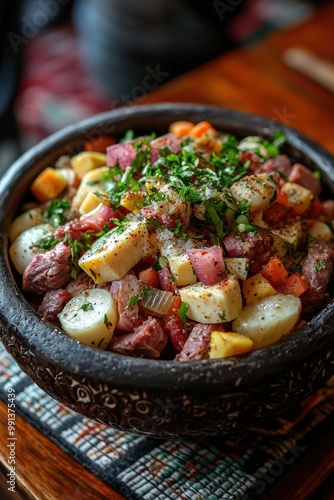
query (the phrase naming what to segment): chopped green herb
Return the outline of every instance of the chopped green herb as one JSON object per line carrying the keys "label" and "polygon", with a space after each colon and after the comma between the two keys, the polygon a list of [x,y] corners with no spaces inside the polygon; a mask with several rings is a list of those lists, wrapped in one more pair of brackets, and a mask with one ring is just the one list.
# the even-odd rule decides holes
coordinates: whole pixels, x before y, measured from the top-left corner
{"label": "chopped green herb", "polygon": [[51,237],[46,237],[41,239],[36,242],[36,246],[38,246],[41,250],[46,251],[50,250],[51,249],[59,243],[59,239],[58,241],[54,236],[54,235],[49,236]]}
{"label": "chopped green herb", "polygon": [[186,315],[189,308],[189,304],[186,302],[182,302],[181,307],[179,309],[179,313],[181,320],[185,323],[187,320],[187,315]]}
{"label": "chopped green herb", "polygon": [[48,207],[46,211],[42,212],[42,215],[44,222],[49,223],[55,227],[57,227],[66,223],[67,219],[64,214],[65,210],[70,208],[71,205],[69,201],[63,199],[59,199],[61,200],[52,201]]}
{"label": "chopped green herb", "polygon": [[326,265],[325,265],[321,262],[320,261],[315,264],[315,268],[318,272],[319,271],[326,268]]}
{"label": "chopped green herb", "polygon": [[84,310],[85,312],[89,310],[94,310],[93,304],[89,301],[85,300],[85,301],[81,306],[80,308]]}
{"label": "chopped green herb", "polygon": [[141,293],[130,298],[126,307],[130,307],[140,301],[146,299],[150,298],[150,297],[152,294],[152,288],[146,285],[143,285],[143,287]]}

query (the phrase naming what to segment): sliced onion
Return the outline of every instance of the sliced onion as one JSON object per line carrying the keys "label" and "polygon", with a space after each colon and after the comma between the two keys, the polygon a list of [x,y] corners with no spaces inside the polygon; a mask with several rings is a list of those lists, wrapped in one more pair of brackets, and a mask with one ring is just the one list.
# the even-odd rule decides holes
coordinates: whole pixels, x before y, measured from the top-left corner
{"label": "sliced onion", "polygon": [[150,286],[151,292],[149,297],[141,300],[140,304],[141,308],[145,309],[145,311],[150,312],[158,316],[162,316],[167,313],[173,301],[173,293],[168,291],[162,291],[162,290],[151,287]]}

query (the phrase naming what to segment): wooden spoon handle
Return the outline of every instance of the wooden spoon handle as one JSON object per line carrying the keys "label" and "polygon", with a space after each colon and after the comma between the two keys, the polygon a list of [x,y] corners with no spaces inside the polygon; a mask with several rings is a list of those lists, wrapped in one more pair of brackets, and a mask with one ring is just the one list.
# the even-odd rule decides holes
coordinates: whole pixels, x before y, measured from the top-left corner
{"label": "wooden spoon handle", "polygon": [[293,68],[310,77],[334,93],[334,64],[318,57],[311,53],[303,49],[295,48],[287,49],[283,54],[283,59],[286,64]]}

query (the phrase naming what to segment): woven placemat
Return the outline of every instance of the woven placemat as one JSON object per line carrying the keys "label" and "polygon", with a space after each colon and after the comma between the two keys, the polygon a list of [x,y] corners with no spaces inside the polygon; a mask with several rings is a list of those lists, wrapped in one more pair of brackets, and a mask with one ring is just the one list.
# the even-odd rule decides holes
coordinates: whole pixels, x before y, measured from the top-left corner
{"label": "woven placemat", "polygon": [[246,500],[254,498],[265,491],[267,486],[277,479],[317,440],[334,425],[334,389],[332,382],[309,398],[299,407],[272,421],[267,426],[231,436],[209,440],[186,440],[176,439],[158,440],[124,432],[94,422],[68,409],[43,392],[18,366],[0,343],[0,398],[7,402],[8,387],[15,389],[16,401],[16,411],[85,467],[130,500],[187,500]]}

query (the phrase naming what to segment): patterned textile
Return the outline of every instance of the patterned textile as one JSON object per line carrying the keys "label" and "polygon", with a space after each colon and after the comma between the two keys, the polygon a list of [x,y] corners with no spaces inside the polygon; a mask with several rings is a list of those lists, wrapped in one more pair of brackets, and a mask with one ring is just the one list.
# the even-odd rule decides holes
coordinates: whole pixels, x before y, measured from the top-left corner
{"label": "patterned textile", "polygon": [[68,409],[43,392],[18,366],[0,343],[0,398],[7,402],[8,388],[15,389],[17,411],[64,450],[97,476],[130,500],[188,500],[246,500],[255,498],[276,480],[334,424],[334,384],[329,382],[324,388],[318,391],[298,407],[262,428],[250,429],[246,433],[209,440],[157,440],[116,430],[90,420]]}

